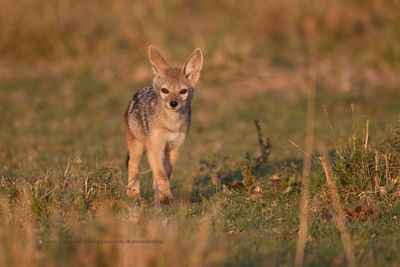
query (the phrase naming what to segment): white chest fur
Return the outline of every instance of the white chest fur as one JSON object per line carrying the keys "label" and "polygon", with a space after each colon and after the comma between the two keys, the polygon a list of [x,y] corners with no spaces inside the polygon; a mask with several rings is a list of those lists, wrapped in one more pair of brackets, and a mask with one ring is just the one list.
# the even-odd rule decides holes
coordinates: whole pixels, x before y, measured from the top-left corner
{"label": "white chest fur", "polygon": [[166,142],[169,147],[178,147],[183,144],[184,141],[186,137],[186,132],[169,132],[166,137]]}
{"label": "white chest fur", "polygon": [[175,112],[167,112],[159,116],[156,122],[156,126],[152,135],[156,138],[161,141],[167,146],[171,148],[178,147],[183,144],[186,137],[189,125],[188,114],[184,114]]}

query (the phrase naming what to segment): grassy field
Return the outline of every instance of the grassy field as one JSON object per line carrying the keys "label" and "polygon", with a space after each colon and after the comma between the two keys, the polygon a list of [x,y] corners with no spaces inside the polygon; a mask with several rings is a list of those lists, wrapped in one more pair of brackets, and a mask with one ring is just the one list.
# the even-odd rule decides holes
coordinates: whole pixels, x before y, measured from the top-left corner
{"label": "grassy field", "polygon": [[[149,1],[145,2],[113,1],[32,0],[14,1],[0,0],[0,266],[293,266],[299,227],[301,183],[306,135],[307,91],[315,87],[315,134],[312,158],[309,233],[305,250],[304,266],[347,266],[347,263],[319,155],[328,150],[357,264],[361,266],[396,266],[400,265],[400,94],[400,41],[399,3],[395,1],[337,1],[333,3],[322,1],[271,1],[259,2],[211,1]],[[193,121],[188,139],[182,148],[172,179],[173,204],[161,208],[154,205],[151,172],[144,156],[141,165],[142,197],[140,201],[129,200],[125,194],[127,171],[124,165],[126,153],[123,114],[130,98],[138,88],[151,82],[151,69],[146,57],[146,48],[151,43],[158,45],[172,62],[182,62],[197,45],[205,51],[205,65],[193,102]]]}

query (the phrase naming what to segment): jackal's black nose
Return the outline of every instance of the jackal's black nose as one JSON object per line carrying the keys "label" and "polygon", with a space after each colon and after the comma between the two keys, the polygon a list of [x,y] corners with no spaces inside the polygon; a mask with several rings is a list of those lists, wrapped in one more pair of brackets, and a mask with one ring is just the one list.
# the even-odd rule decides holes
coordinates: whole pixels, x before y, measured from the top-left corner
{"label": "jackal's black nose", "polygon": [[178,105],[178,102],[176,101],[171,101],[170,104],[171,107],[174,108]]}

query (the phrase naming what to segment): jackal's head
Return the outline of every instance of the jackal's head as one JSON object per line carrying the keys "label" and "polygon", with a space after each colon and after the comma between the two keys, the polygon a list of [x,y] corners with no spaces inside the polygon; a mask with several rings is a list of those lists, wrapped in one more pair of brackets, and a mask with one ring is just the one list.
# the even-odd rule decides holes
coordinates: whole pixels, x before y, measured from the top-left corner
{"label": "jackal's head", "polygon": [[150,45],[148,52],[150,61],[155,75],[153,81],[153,85],[154,89],[159,95],[164,107],[171,110],[176,111],[184,109],[191,99],[195,85],[199,79],[203,61],[203,56],[200,49],[196,48],[188,58],[182,68],[171,67],[165,60],[154,46]]}

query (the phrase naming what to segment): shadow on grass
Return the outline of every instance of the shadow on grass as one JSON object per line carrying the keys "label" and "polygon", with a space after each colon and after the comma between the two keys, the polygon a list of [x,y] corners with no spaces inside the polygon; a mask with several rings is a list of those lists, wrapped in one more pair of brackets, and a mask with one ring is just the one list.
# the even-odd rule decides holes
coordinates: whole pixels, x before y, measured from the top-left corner
{"label": "shadow on grass", "polygon": [[[231,167],[231,168],[224,166],[225,171],[219,172],[211,169],[207,171],[207,173],[195,177],[195,182],[191,192],[191,203],[199,203],[205,200],[210,200],[217,194],[225,190],[239,190],[246,189],[246,178],[243,174],[243,167],[247,165],[247,161],[244,162]],[[276,162],[264,164],[255,169],[252,169],[251,173],[253,174],[256,179],[256,183],[266,184],[271,182],[271,176],[277,176],[281,179],[283,183],[290,183],[290,179],[293,175],[297,176],[301,174],[303,164],[303,160],[298,158],[292,158]]]}

